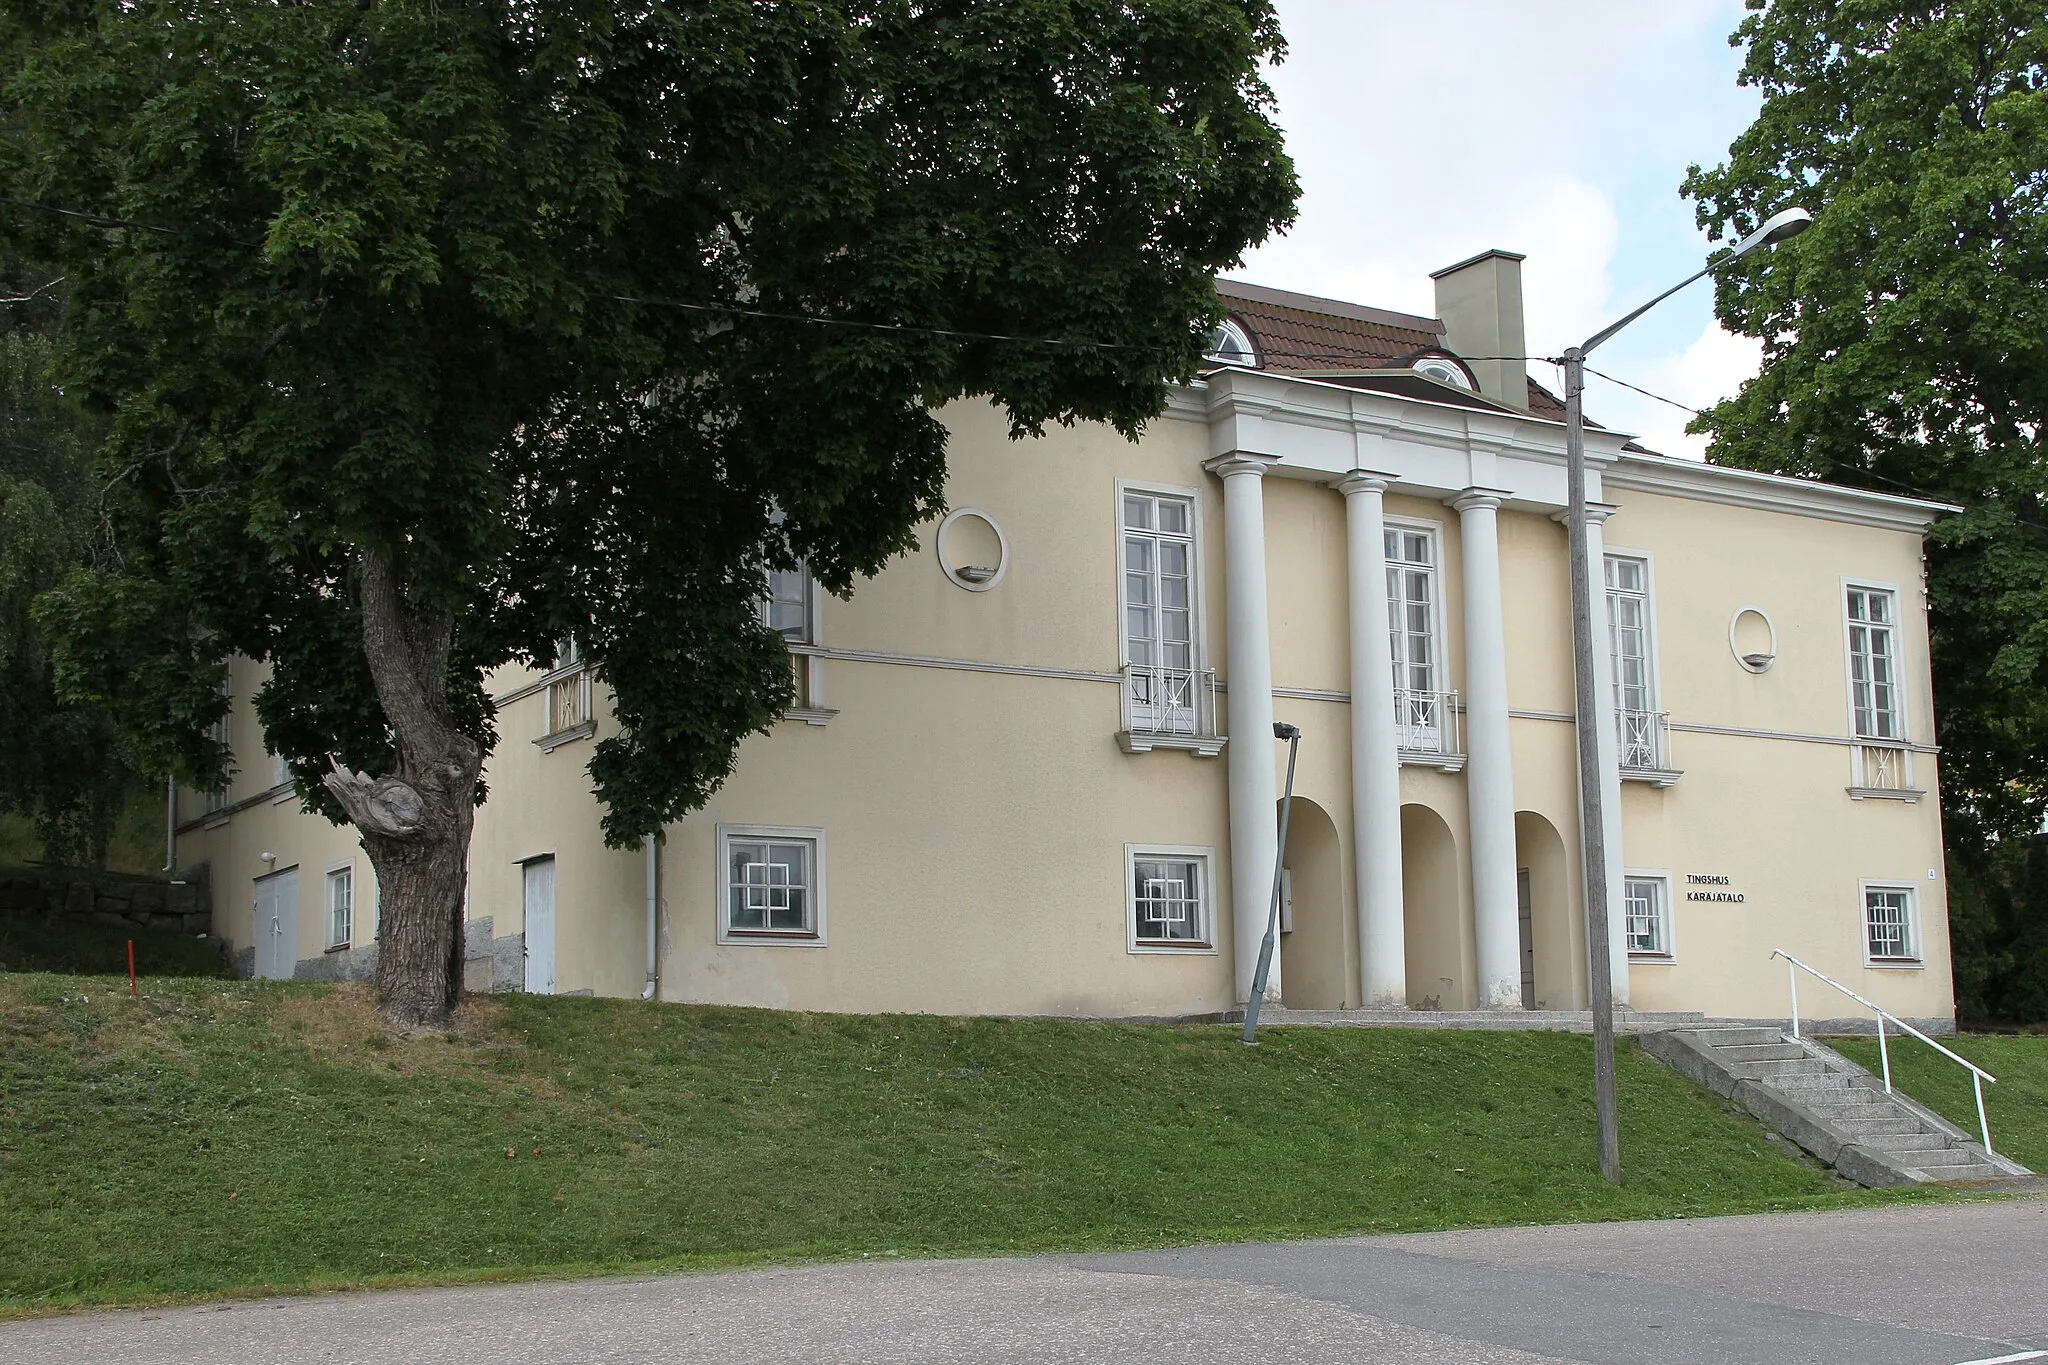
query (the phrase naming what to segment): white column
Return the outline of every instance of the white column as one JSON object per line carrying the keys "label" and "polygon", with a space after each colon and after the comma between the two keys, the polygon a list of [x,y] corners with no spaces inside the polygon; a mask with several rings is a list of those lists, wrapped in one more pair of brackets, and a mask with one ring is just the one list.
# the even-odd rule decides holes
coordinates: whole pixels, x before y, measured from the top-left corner
{"label": "white column", "polygon": [[1398,749],[1391,664],[1382,496],[1392,476],[1356,469],[1333,485],[1345,496],[1347,517],[1353,833],[1362,1005],[1373,1008],[1404,1007],[1407,1003]]}
{"label": "white column", "polygon": [[1508,714],[1507,671],[1496,513],[1506,495],[1496,490],[1471,487],[1449,502],[1461,517],[1468,804],[1477,968],[1477,1007],[1484,1009],[1521,1009],[1521,951],[1517,901],[1513,779]]}
{"label": "white column", "polygon": [[[1624,856],[1619,765],[1619,738],[1614,687],[1612,645],[1605,589],[1603,523],[1616,509],[1612,504],[1588,504],[1588,562],[1594,633],[1594,679],[1596,732],[1600,772],[1601,808],[1597,814],[1601,821],[1606,865],[1603,869],[1607,892],[1612,999],[1620,1006],[1629,1003],[1629,989],[1626,923],[1623,905]],[[1581,821],[1589,818],[1582,810]]]}
{"label": "white column", "polygon": [[[1227,635],[1226,645],[1231,892],[1236,1000],[1248,1001],[1269,913],[1276,858],[1278,785],[1276,775],[1262,480],[1274,457],[1237,453],[1212,461],[1206,466],[1223,480]],[[1278,950],[1269,971],[1267,999],[1278,1000],[1282,991]]]}

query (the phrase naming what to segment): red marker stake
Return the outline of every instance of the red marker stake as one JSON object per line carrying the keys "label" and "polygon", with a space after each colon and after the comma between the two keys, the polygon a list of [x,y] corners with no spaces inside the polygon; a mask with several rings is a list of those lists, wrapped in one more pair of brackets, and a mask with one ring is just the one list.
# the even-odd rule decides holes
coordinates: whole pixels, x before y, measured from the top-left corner
{"label": "red marker stake", "polygon": [[136,998],[138,994],[137,990],[133,943],[131,939],[127,943],[128,971],[131,988],[131,998]]}

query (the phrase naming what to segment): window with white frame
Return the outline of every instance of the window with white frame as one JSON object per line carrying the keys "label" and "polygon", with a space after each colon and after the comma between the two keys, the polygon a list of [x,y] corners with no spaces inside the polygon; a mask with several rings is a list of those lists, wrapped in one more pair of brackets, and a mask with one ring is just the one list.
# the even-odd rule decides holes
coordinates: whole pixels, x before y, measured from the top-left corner
{"label": "window with white frame", "polygon": [[1888,589],[1852,585],[1845,590],[1853,728],[1858,739],[1898,741],[1904,740],[1904,724],[1898,685],[1898,619],[1896,594]]}
{"label": "window with white frame", "polygon": [[1866,885],[1863,889],[1863,909],[1866,952],[1870,961],[1895,963],[1918,962],[1919,956],[1913,887],[1903,885]]}
{"label": "window with white frame", "polygon": [[1384,530],[1391,661],[1395,695],[1396,722],[1400,747],[1433,752],[1441,747],[1448,699],[1443,692],[1438,637],[1440,586],[1436,535],[1428,528],[1391,525]]}
{"label": "window with white frame", "polygon": [[722,881],[721,937],[730,940],[786,940],[816,942],[823,933],[822,831],[756,827],[720,827],[720,874]]}
{"label": "window with white frame", "polygon": [[1604,562],[1610,658],[1619,745],[1619,765],[1624,768],[1656,768],[1661,766],[1651,639],[1651,611],[1648,562],[1638,557],[1609,555]]}
{"label": "window with white frame", "polygon": [[1197,619],[1194,604],[1195,572],[1195,511],[1190,497],[1126,489],[1121,496],[1123,646],[1127,663],[1127,699],[1132,729],[1194,735],[1198,727]]}
{"label": "window with white frame", "polygon": [[1625,877],[1623,884],[1623,911],[1627,951],[1632,957],[1665,958],[1672,955],[1669,890],[1667,880],[1660,876],[1637,875]]}
{"label": "window with white frame", "polygon": [[759,601],[759,612],[762,623],[792,643],[815,643],[812,637],[812,581],[806,568],[791,569],[771,569],[767,571],[765,591]]}
{"label": "window with white frame", "polygon": [[1210,852],[1205,848],[1127,847],[1127,880],[1130,920],[1130,943],[1133,951],[1188,950],[1212,950],[1211,897],[1209,886]]}
{"label": "window with white frame", "polygon": [[326,898],[329,947],[342,947],[351,944],[353,933],[353,867],[342,867],[328,871],[326,878]]}

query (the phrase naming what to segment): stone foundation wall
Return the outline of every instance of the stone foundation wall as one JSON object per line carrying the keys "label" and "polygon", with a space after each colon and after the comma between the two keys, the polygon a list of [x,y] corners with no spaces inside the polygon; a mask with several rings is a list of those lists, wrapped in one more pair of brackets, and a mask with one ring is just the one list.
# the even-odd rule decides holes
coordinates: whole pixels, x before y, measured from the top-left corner
{"label": "stone foundation wall", "polygon": [[59,870],[25,870],[0,873],[0,912],[99,923],[116,927],[156,929],[196,936],[211,934],[211,903],[209,870],[205,864],[175,873],[171,879],[128,878]]}
{"label": "stone foundation wall", "polygon": [[[523,990],[523,934],[493,937],[493,919],[487,916],[465,922],[463,989],[466,993],[494,993]],[[297,960],[292,979],[339,982],[368,982],[375,978],[379,946],[374,942]],[[245,977],[253,973],[254,948],[235,954],[237,974]]]}

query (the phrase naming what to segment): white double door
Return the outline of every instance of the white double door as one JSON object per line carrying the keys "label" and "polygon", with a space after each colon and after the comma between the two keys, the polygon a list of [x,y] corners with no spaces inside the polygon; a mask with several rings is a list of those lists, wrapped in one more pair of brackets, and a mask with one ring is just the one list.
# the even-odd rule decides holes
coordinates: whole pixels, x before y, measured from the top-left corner
{"label": "white double door", "polygon": [[299,905],[298,870],[294,868],[257,879],[255,885],[253,944],[255,951],[253,973],[258,979],[290,979],[294,976]]}

